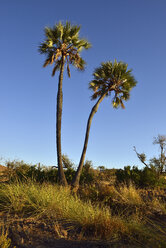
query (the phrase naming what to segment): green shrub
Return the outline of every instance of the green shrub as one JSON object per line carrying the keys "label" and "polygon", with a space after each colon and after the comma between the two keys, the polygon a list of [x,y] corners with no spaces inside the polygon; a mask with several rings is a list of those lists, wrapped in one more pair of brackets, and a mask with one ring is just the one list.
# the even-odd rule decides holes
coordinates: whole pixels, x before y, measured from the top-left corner
{"label": "green shrub", "polygon": [[[10,182],[18,182],[18,181],[22,182],[26,182],[29,180],[36,182],[45,183],[43,182],[57,183],[58,179],[58,171],[57,167],[53,166],[51,167],[35,165],[28,164],[23,161],[19,161],[13,160],[15,161],[8,161],[6,164],[8,168],[6,172]],[[88,184],[93,182],[94,181],[94,177],[95,175],[94,170],[92,167],[92,162],[90,161],[86,161],[83,168],[80,180],[80,184]],[[67,180],[69,184],[70,184],[75,174],[75,166],[68,157],[67,155],[63,155],[62,157],[64,168],[64,172]]]}
{"label": "green shrub", "polygon": [[141,171],[140,184],[140,186],[142,186],[146,187],[151,186],[153,187],[157,185],[158,183],[158,174],[155,169],[146,167]]}
{"label": "green shrub", "polygon": [[115,173],[116,177],[116,181],[119,183],[120,181],[120,183],[124,183],[128,185],[131,183],[129,182],[133,182],[137,185],[141,184],[140,183],[141,173],[141,171],[135,166],[134,165],[132,169],[130,166],[126,166],[126,167],[123,168],[125,169],[118,169]]}
{"label": "green shrub", "polygon": [[18,181],[25,182],[29,180],[42,183],[45,182],[49,182],[53,183],[57,182],[57,174],[58,176],[57,170],[56,168],[43,166],[35,165],[28,164],[23,161],[15,161],[15,160],[11,162],[9,160],[7,163],[8,170],[5,172],[9,175],[8,176],[10,182],[14,182]]}
{"label": "green shrub", "polygon": [[80,180],[80,184],[90,184],[94,181],[95,177],[95,175],[93,167],[92,161],[86,160],[81,174]]}
{"label": "green shrub", "polygon": [[116,174],[116,183],[124,183],[128,185],[129,185],[131,181],[133,183],[137,186],[142,187],[148,187],[163,186],[165,185],[166,187],[166,181],[163,177],[159,176],[158,171],[154,168],[156,167],[145,167],[141,170],[134,166],[131,168],[130,166],[126,166],[122,171],[122,169],[118,169],[115,174]]}

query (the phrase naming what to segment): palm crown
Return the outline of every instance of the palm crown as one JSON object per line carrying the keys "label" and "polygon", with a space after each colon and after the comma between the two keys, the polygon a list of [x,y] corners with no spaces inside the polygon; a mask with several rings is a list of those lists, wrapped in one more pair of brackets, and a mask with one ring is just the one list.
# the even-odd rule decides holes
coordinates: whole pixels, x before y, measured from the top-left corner
{"label": "palm crown", "polygon": [[127,64],[122,62],[118,62],[115,60],[113,64],[111,61],[105,63],[101,63],[101,66],[98,68],[96,68],[93,74],[94,78],[89,84],[89,88],[93,90],[94,92],[92,96],[92,100],[102,96],[104,93],[106,96],[110,96],[112,91],[113,93],[114,91],[114,96],[112,100],[112,103],[114,108],[118,108],[120,105],[123,109],[124,107],[123,100],[128,100],[130,96],[130,90],[135,86],[137,82],[131,74],[132,70],[127,70],[128,65]]}
{"label": "palm crown", "polygon": [[39,48],[39,52],[42,54],[46,54],[48,56],[47,57],[43,66],[44,67],[45,67],[50,64],[51,66],[54,62],[54,67],[52,72],[52,76],[54,76],[56,71],[61,69],[61,62],[62,56],[64,59],[64,63],[67,63],[67,70],[69,78],[70,76],[70,70],[69,65],[71,64],[73,65],[80,70],[83,70],[85,65],[85,61],[81,58],[80,53],[81,50],[90,48],[90,44],[87,40],[83,39],[80,39],[79,36],[80,26],[73,25],[73,26],[68,22],[64,25],[60,22],[57,24],[52,28],[47,27],[45,28],[45,32],[46,40],[40,44]]}

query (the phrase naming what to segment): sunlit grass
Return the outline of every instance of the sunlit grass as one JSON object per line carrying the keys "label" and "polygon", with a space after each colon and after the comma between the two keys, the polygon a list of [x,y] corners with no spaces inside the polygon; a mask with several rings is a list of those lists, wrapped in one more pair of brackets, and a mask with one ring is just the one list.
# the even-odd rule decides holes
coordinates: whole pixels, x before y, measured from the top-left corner
{"label": "sunlit grass", "polygon": [[11,245],[11,240],[8,236],[8,233],[6,229],[5,231],[3,226],[1,226],[0,229],[0,247],[3,248],[13,248],[11,247],[15,248],[17,248],[12,246]]}
{"label": "sunlit grass", "polygon": [[140,195],[138,190],[131,184],[128,186],[124,185],[119,187],[117,191],[116,189],[116,194],[119,196],[121,201],[125,203],[136,205],[142,205],[143,203],[143,201]]}
{"label": "sunlit grass", "polygon": [[[139,242],[150,242],[152,248],[158,246],[152,246],[152,243],[158,244],[156,236],[152,237],[151,232],[147,229],[145,220],[137,213],[133,211],[130,215],[126,216],[120,212],[116,214],[113,212],[111,207],[98,202],[92,204],[90,200],[83,201],[77,196],[71,193],[70,188],[66,188],[51,184],[38,184],[31,182],[25,183],[2,184],[0,187],[0,211],[12,215],[25,218],[30,217],[36,218],[42,220],[46,220],[53,221],[68,231],[66,232],[76,233],[82,237],[112,240],[127,240],[139,244]],[[113,187],[109,189],[105,190],[105,194],[115,198],[116,202],[124,203],[126,208],[126,204],[129,206],[145,206],[145,205],[138,190],[132,185],[128,187],[124,186],[117,189]],[[159,202],[151,202],[151,206],[156,207],[160,204],[160,208],[164,206]]]}
{"label": "sunlit grass", "polygon": [[32,183],[30,184],[24,184],[18,183],[16,184],[7,184],[0,187],[0,210],[12,214],[17,214],[23,216],[34,216],[40,218],[44,218],[44,217],[61,221],[63,223],[70,223],[73,228],[81,228],[81,231],[86,235],[98,237],[108,238],[113,236],[117,236],[119,233],[123,233],[128,231],[125,223],[122,219],[117,216],[115,217],[111,216],[111,212],[109,208],[105,207],[101,208],[98,205],[94,206],[89,202],[82,202],[78,197],[71,195],[70,188],[64,188],[54,185],[49,184],[45,184],[41,185]]}

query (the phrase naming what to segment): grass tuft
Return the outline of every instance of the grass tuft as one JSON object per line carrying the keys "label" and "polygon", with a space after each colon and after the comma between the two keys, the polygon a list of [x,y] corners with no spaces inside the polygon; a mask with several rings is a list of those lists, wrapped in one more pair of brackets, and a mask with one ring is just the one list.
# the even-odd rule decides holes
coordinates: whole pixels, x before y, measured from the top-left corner
{"label": "grass tuft", "polygon": [[[22,183],[4,184],[0,185],[0,211],[12,215],[17,215],[24,218],[31,217],[44,220],[46,219],[52,222],[56,223],[55,228],[56,233],[64,237],[74,233],[78,237],[101,239],[121,240],[129,242],[130,241],[135,244],[144,243],[150,244],[150,247],[158,247],[159,241],[156,239],[160,236],[154,234],[149,227],[150,225],[135,211],[128,211],[129,214],[125,215],[124,207],[128,206],[129,209],[146,208],[146,203],[142,198],[139,191],[133,185],[120,187],[117,189],[113,187],[104,189],[103,191],[106,196],[107,194],[108,204],[110,199],[115,201],[110,201],[111,205],[102,203],[104,202],[95,201],[91,202],[88,197],[83,201],[77,195],[72,195],[70,189],[51,184],[39,184],[31,182],[27,183]],[[164,205],[159,201],[152,201],[148,203],[155,208],[164,208]],[[90,189],[90,192],[94,200],[96,196],[98,197],[104,197],[100,193],[99,189],[97,189],[98,195],[95,193],[95,189]],[[117,204],[117,207],[123,209],[119,213],[113,210],[113,204]],[[88,193],[85,190],[84,195]],[[159,232],[163,235],[161,231]],[[152,245],[153,242],[155,246]]]}
{"label": "grass tuft", "polygon": [[[0,229],[0,234],[1,232],[0,237],[0,247],[3,248],[11,248],[11,240],[8,236],[8,234],[7,230],[5,231],[3,226],[1,226]],[[17,248],[15,247],[14,247],[12,248]]]}
{"label": "grass tuft", "polygon": [[130,184],[129,186],[124,185],[119,187],[118,191],[117,189],[116,192],[117,196],[119,196],[120,200],[125,203],[132,205],[142,205],[143,203],[143,202],[138,190],[136,189],[134,185]]}
{"label": "grass tuft", "polygon": [[46,217],[52,219],[58,220],[62,223],[66,224],[70,224],[70,228],[79,230],[86,236],[109,238],[116,236],[127,231],[127,227],[125,223],[121,218],[117,217],[111,216],[111,212],[108,207],[104,207],[101,209],[98,205],[93,206],[91,202],[83,202],[76,196],[71,195],[70,189],[61,187],[56,185],[46,184],[41,185],[32,183],[24,184],[18,183],[16,184],[5,184],[0,187],[0,210],[3,212],[7,212],[11,214],[15,214],[23,216],[32,216],[40,218]]}

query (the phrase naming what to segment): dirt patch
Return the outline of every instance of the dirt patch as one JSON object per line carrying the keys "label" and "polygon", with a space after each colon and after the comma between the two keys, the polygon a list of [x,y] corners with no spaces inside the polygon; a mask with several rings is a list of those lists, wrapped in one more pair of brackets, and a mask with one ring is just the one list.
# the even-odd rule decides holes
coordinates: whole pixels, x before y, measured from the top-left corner
{"label": "dirt patch", "polygon": [[[8,232],[8,236],[12,242],[12,247],[16,246],[16,248],[139,248],[143,247],[150,248],[153,246],[150,246],[135,242],[134,244],[122,241],[116,240],[111,240],[107,241],[101,240],[87,240],[81,236],[81,232],[77,230],[70,230],[68,226],[58,224],[60,223],[53,220],[44,219],[40,220],[40,219],[37,220],[33,218],[19,218],[14,216],[2,214],[0,217],[0,225]],[[149,223],[147,223],[147,228],[151,227],[153,235],[159,235],[161,238],[161,240],[165,240],[166,224],[166,216],[153,216],[153,218],[149,219]],[[155,246],[158,247],[166,247],[164,246]]]}
{"label": "dirt patch", "polygon": [[12,247],[15,246],[18,248],[109,248],[113,247],[118,248],[127,247],[131,247],[115,241],[111,241],[91,240],[80,240],[83,238],[75,235],[74,232],[72,238],[70,231],[67,231],[61,226],[58,223],[50,221],[41,222],[40,220],[28,219],[18,219],[13,217],[7,218],[3,216],[1,219],[1,226],[3,225],[8,232],[8,236],[12,242]]}

